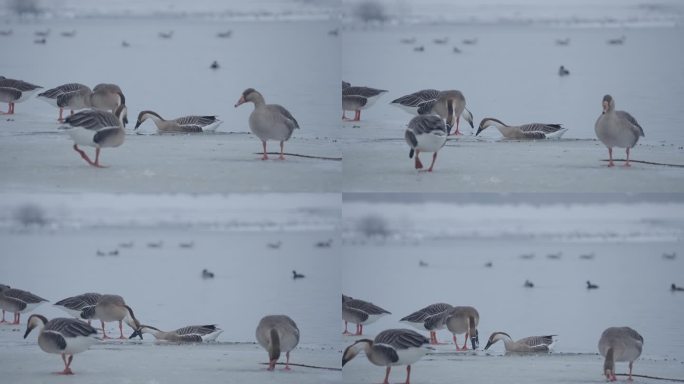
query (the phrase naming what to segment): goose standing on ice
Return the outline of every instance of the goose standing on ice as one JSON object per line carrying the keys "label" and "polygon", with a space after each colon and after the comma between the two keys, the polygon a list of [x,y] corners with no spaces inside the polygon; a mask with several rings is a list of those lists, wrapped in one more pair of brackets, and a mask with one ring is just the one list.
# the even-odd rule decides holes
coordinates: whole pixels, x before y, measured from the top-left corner
{"label": "goose standing on ice", "polygon": [[[123,122],[127,114],[127,109],[125,105],[120,105],[115,112],[115,115],[109,112],[97,110],[88,110],[79,112],[66,118],[65,121],[66,125],[62,127],[71,137],[74,142],[73,148],[89,165],[101,168],[105,167],[99,163],[99,157],[101,148],[110,147],[117,147],[124,143],[125,135],[125,131],[123,126]],[[96,155],[94,163],[84,151],[79,148],[78,145],[90,146],[96,148]]]}
{"label": "goose standing on ice", "polygon": [[598,343],[598,348],[601,355],[605,357],[603,370],[607,379],[611,381],[616,381],[615,366],[616,361],[629,361],[629,381],[632,381],[632,374],[633,362],[641,355],[644,339],[638,332],[629,327],[610,327],[603,332]]}
{"label": "goose standing on ice", "polygon": [[135,129],[138,129],[142,123],[148,119],[151,119],[155,124],[159,132],[164,133],[198,133],[202,132],[215,131],[218,126],[223,122],[215,116],[185,116],[170,120],[165,120],[156,112],[147,110],[139,113],[136,124]]}
{"label": "goose standing on ice", "polygon": [[356,325],[356,331],[353,335],[356,336],[363,335],[363,326],[374,322],[384,316],[392,313],[370,302],[350,297],[343,294],[342,297],[342,315],[345,325],[344,335],[352,335],[348,330],[347,329],[348,322],[355,323]]}
{"label": "goose standing on ice", "polygon": [[[343,81],[342,84],[342,103],[343,115],[341,119],[351,121],[360,121],[361,110],[366,109],[373,105],[382,94],[389,91],[362,86],[351,86],[351,84]],[[345,115],[346,111],[354,111],[355,115],[353,119],[348,119]]]}
{"label": "goose standing on ice", "polygon": [[36,92],[43,87],[32,84],[21,80],[10,79],[0,75],[0,102],[8,103],[8,112],[0,112],[0,114],[14,114],[14,107],[15,103],[23,102]]}
{"label": "goose standing on ice", "polygon": [[602,101],[603,111],[595,123],[595,132],[599,140],[608,147],[609,155],[609,167],[614,166],[612,155],[613,147],[626,148],[626,161],[624,166],[629,167],[629,163],[630,149],[635,146],[640,137],[644,137],[644,131],[635,118],[625,111],[615,111],[615,102],[611,95],[605,95]]}
{"label": "goose standing on ice", "polygon": [[435,303],[420,309],[400,319],[400,322],[404,322],[420,330],[429,331],[430,335],[430,344],[439,344],[436,335],[436,331],[445,328],[445,325],[441,315],[453,308],[451,305],[444,303]]}
{"label": "goose standing on ice", "polygon": [[93,344],[97,342],[97,330],[91,326],[79,320],[64,318],[56,318],[48,321],[46,317],[36,314],[32,314],[29,318],[24,336],[24,340],[34,328],[42,328],[39,333],[38,340],[38,345],[44,352],[56,354],[61,354],[65,367],[63,371],[58,373],[68,375],[74,374],[70,367],[73,360],[74,354],[82,352],[86,350]]}
{"label": "goose standing on ice", "polygon": [[438,152],[445,144],[453,123],[451,113],[447,118],[446,126],[442,118],[436,115],[422,115],[414,117],[409,123],[405,132],[405,140],[410,147],[409,158],[413,157],[415,152],[415,169],[422,169],[423,165],[419,158],[420,152],[433,152],[431,166],[425,171],[432,172]]}
{"label": "goose standing on ice", "polygon": [[57,108],[59,108],[59,115],[58,119],[59,123],[64,122],[63,113],[64,109],[70,109],[73,116],[75,110],[85,109],[92,107],[91,97],[93,93],[91,89],[87,86],[79,83],[69,83],[61,85],[38,94],[38,98],[47,102]]}
{"label": "goose standing on ice", "polygon": [[58,307],[76,318],[87,320],[90,325],[91,320],[95,319],[95,308],[102,295],[98,293],[91,293],[93,292],[66,298],[55,303],[54,306]]}
{"label": "goose standing on ice", "polygon": [[157,340],[175,343],[198,343],[211,341],[215,341],[216,339],[223,331],[215,325],[202,325],[188,326],[167,332],[162,331],[157,328],[147,325],[140,325],[140,327],[132,333],[129,339],[139,336],[142,338],[142,334],[152,334]]}
{"label": "goose standing on ice", "polygon": [[476,136],[488,127],[496,127],[505,138],[510,139],[535,139],[560,138],[567,130],[567,128],[562,128],[561,124],[550,124],[534,123],[515,126],[510,126],[495,118],[484,118],[480,124]]}
{"label": "goose standing on ice", "polygon": [[[444,323],[449,331],[453,334],[453,340],[457,351],[466,351],[468,338],[471,340],[472,349],[475,350],[479,345],[479,339],[477,327],[479,322],[479,313],[475,308],[468,306],[460,306],[458,307],[454,307],[443,314],[444,318]],[[465,333],[463,348],[458,346],[456,335]]]}
{"label": "goose standing on ice", "polygon": [[2,310],[2,319],[0,323],[6,322],[4,317],[6,311],[14,313],[14,319],[12,324],[20,324],[20,314],[31,311],[44,302],[49,301],[27,291],[16,289],[6,285],[0,284],[0,307]]}
{"label": "goose standing on ice", "polygon": [[256,338],[258,342],[269,353],[269,366],[268,370],[271,371],[275,369],[275,365],[280,356],[281,352],[286,352],[286,363],[285,370],[290,370],[289,365],[290,352],[297,346],[300,337],[300,333],[295,322],[289,317],[285,315],[270,315],[262,318],[259,323],[256,330]]}
{"label": "goose standing on ice", "polygon": [[389,329],[379,333],[373,340],[367,339],[362,339],[357,341],[345,349],[342,360],[343,367],[358,354],[363,351],[370,362],[376,366],[386,366],[386,374],[383,384],[389,384],[389,376],[392,366],[407,365],[407,371],[406,384],[410,384],[411,365],[421,359],[428,351],[429,340],[425,337],[414,331],[406,329]]}
{"label": "goose standing on ice", "polygon": [[242,94],[235,106],[236,107],[248,102],[253,102],[255,107],[250,115],[249,120],[250,130],[262,141],[263,149],[263,155],[262,160],[267,160],[268,158],[266,147],[267,140],[275,140],[280,142],[280,154],[279,159],[284,160],[283,146],[285,141],[289,140],[294,130],[299,128],[298,122],[287,109],[277,104],[266,104],[262,95],[257,91],[252,88],[248,88]]}
{"label": "goose standing on ice", "polygon": [[464,96],[460,91],[456,90],[439,91],[434,89],[425,89],[399,98],[392,101],[391,103],[408,112],[417,115],[438,114],[441,118],[446,120],[449,115],[456,117],[456,130],[455,135],[460,135],[459,128],[460,117],[463,116],[473,129],[474,127],[472,114],[466,107],[466,101]]}
{"label": "goose standing on ice", "polygon": [[[118,295],[106,294],[101,296],[95,308],[95,314],[96,318],[100,319],[104,339],[111,338],[106,335],[105,326],[105,322],[118,321],[119,325],[120,333],[119,339],[126,339],[123,334],[122,322],[125,321],[135,331],[139,330],[140,324],[136,318],[131,308],[127,305],[122,297]],[[143,335],[139,334],[141,340]]]}
{"label": "goose standing on ice", "polygon": [[553,337],[557,335],[536,336],[532,336],[514,341],[511,336],[504,332],[493,332],[490,336],[484,350],[486,350],[500,340],[504,342],[506,352],[528,353],[535,352],[549,352],[551,347],[554,342]]}

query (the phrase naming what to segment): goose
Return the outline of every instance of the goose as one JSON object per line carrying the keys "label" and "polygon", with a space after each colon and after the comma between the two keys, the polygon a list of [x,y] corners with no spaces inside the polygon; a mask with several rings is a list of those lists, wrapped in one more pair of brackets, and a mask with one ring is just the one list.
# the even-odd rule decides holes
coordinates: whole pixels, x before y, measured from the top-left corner
{"label": "goose", "polygon": [[[126,106],[122,104],[117,109],[114,114],[105,111],[95,110],[88,110],[82,111],[70,116],[65,119],[65,125],[60,128],[65,129],[72,139],[74,143],[73,148],[89,165],[100,168],[105,168],[99,162],[100,148],[117,147],[124,143],[125,135],[125,131],[123,127],[123,121],[127,114],[127,110]],[[95,161],[93,162],[83,150],[79,149],[78,145],[95,147],[96,151]]]}
{"label": "goose", "polygon": [[290,139],[294,130],[299,128],[299,124],[289,111],[283,107],[277,104],[266,104],[262,95],[257,91],[252,88],[248,88],[242,94],[235,106],[236,108],[244,103],[251,102],[254,104],[254,109],[250,115],[249,120],[250,130],[262,141],[263,149],[262,161],[268,159],[266,147],[267,140],[275,140],[280,142],[280,160],[285,160],[283,149],[284,142]]}
{"label": "goose", "polygon": [[295,279],[300,279],[305,277],[305,275],[303,274],[298,273],[294,270],[292,270],[292,278]]}
{"label": "goose", "polygon": [[[352,121],[360,121],[361,110],[366,109],[373,105],[381,95],[389,91],[385,90],[362,86],[352,86],[348,83],[343,81],[342,98],[343,120]],[[353,119],[348,119],[345,115],[346,111],[354,111],[355,115]]]}
{"label": "goose", "polygon": [[147,110],[139,113],[136,124],[135,129],[138,129],[142,123],[148,119],[151,119],[155,124],[160,133],[196,133],[214,131],[223,122],[215,116],[185,116],[170,120],[165,120],[157,113],[153,111]]}
{"label": "goose", "polygon": [[[131,308],[127,305],[122,297],[118,295],[104,294],[99,299],[95,307],[95,317],[101,321],[101,327],[104,339],[111,338],[106,335],[105,327],[105,322],[109,322],[118,321],[119,325],[120,333],[119,339],[124,339],[122,323],[124,320],[135,331],[140,328],[140,323],[136,318]],[[142,335],[138,336],[142,339]]]}
{"label": "goose", "polygon": [[603,107],[603,111],[595,123],[595,132],[599,140],[608,148],[609,154],[609,168],[614,166],[612,155],[612,151],[613,147],[626,148],[626,161],[624,166],[629,167],[629,163],[630,149],[635,146],[640,137],[644,137],[644,131],[635,118],[625,111],[615,111],[615,101],[611,95],[604,95],[602,103]]}
{"label": "goose", "polygon": [[553,124],[533,123],[516,126],[510,126],[497,119],[488,117],[483,119],[480,123],[476,136],[488,127],[496,127],[505,138],[510,139],[535,139],[560,138],[567,130],[567,128],[562,128],[561,124]]}
{"label": "goose", "polygon": [[66,318],[55,318],[49,321],[43,316],[38,314],[34,314],[29,317],[26,330],[23,337],[25,340],[34,328],[40,328],[38,339],[38,345],[46,353],[60,354],[64,363],[65,369],[58,374],[70,375],[74,373],[70,368],[74,355],[84,351],[97,342],[97,330],[91,326],[79,320]]}
{"label": "goose", "polygon": [[563,65],[561,65],[558,71],[559,76],[564,77],[562,76],[566,76],[570,74],[570,71],[566,69]]}
{"label": "goose", "polygon": [[[470,338],[473,350],[479,346],[479,339],[477,327],[479,320],[479,313],[474,307],[466,306],[458,306],[451,309],[443,314],[444,322],[447,328],[453,335],[453,340],[457,351],[463,351],[467,350],[467,339]],[[457,341],[456,335],[465,333],[465,340],[463,346],[459,348]]]}
{"label": "goose", "polygon": [[134,246],[134,242],[133,241],[129,241],[127,242],[122,242],[118,244],[120,246],[118,247],[130,249],[131,248]]}
{"label": "goose", "polygon": [[214,273],[209,271],[208,269],[203,269],[202,273],[202,277],[205,279],[215,278],[213,277],[215,277]]}
{"label": "goose", "polygon": [[370,362],[376,366],[386,366],[386,373],[383,384],[389,384],[389,376],[392,366],[406,365],[407,369],[406,384],[410,384],[411,365],[421,359],[428,351],[429,340],[415,331],[407,329],[389,329],[379,333],[373,340],[367,339],[358,340],[353,344],[346,348],[343,354],[342,363],[343,367],[358,354],[363,351]]}
{"label": "goose", "polygon": [[37,95],[38,98],[49,103],[50,104],[59,109],[59,113],[58,122],[64,122],[63,115],[63,109],[70,109],[73,116],[75,110],[85,109],[92,107],[91,97],[93,92],[88,86],[78,83],[67,83],[45,91]]}
{"label": "goose", "polygon": [[599,287],[598,285],[594,284],[589,281],[586,282],[587,286],[588,291],[589,290],[594,289],[598,289]]}
{"label": "goose", "polygon": [[214,60],[210,66],[211,69],[215,70],[220,68],[220,66],[216,60]]}
{"label": "goose", "polygon": [[678,286],[676,286],[673,282],[671,285],[671,291],[684,291],[684,287]]}
{"label": "goose", "polygon": [[420,309],[400,319],[400,322],[404,322],[420,330],[430,331],[430,344],[439,344],[436,335],[436,331],[445,328],[445,325],[440,316],[444,313],[453,308],[451,305],[444,303],[435,303]]}
{"label": "goose", "polygon": [[532,253],[527,253],[529,254],[523,254],[519,256],[521,259],[530,260],[528,259],[532,259],[536,256]]}
{"label": "goose", "polygon": [[493,262],[489,261],[487,262],[486,262],[484,266],[488,268],[492,268],[493,266]]}
{"label": "goose", "polygon": [[148,242],[147,245],[148,248],[161,248],[163,245],[163,241],[158,241],[156,242]]}
{"label": "goose", "polygon": [[459,129],[459,123],[461,115],[474,129],[472,113],[466,107],[466,101],[461,91],[455,90],[439,91],[435,89],[424,89],[401,97],[394,100],[390,103],[412,114],[416,115],[437,114],[443,119],[447,119],[450,111],[456,118],[456,135],[460,134]]}
{"label": "goose", "polygon": [[452,115],[448,115],[446,126],[442,119],[436,115],[419,115],[410,120],[404,135],[406,141],[410,148],[409,154],[409,158],[413,158],[415,152],[415,169],[421,170],[423,165],[419,158],[420,152],[433,152],[431,165],[426,171],[432,173],[438,152],[445,144],[451,129],[452,123]]}
{"label": "goose", "polygon": [[[125,105],[126,101],[125,97],[121,89],[118,85],[109,83],[99,83],[93,89],[93,93],[91,97],[91,103],[94,108],[113,112],[121,105]],[[128,123],[127,118],[124,122],[124,127]]]}
{"label": "goose", "polygon": [[273,371],[282,351],[286,353],[286,363],[285,370],[290,370],[289,366],[290,352],[297,346],[300,337],[300,333],[295,322],[289,317],[285,315],[269,315],[262,318],[259,323],[256,330],[256,338],[258,342],[269,353],[269,371]]}
{"label": "goose", "polygon": [[490,336],[484,350],[486,350],[498,341],[503,341],[505,346],[506,353],[513,352],[523,353],[530,352],[549,352],[554,342],[553,337],[557,335],[532,336],[514,341],[513,340],[510,335],[504,332],[493,332]]}
{"label": "goose", "polygon": [[638,332],[629,327],[610,327],[603,332],[598,343],[598,348],[601,355],[605,357],[604,366],[603,365],[604,374],[609,381],[616,381],[615,366],[616,361],[629,361],[629,376],[628,380],[632,382],[632,370],[634,361],[641,355],[644,339]]}
{"label": "goose", "polygon": [[58,307],[74,317],[85,320],[90,324],[92,319],[95,319],[95,308],[102,295],[98,293],[89,292],[84,294],[66,298],[55,303],[54,306]]}
{"label": "goose", "polygon": [[352,335],[347,329],[348,322],[355,323],[356,325],[356,333],[352,334],[355,336],[359,336],[363,334],[363,326],[369,324],[373,323],[382,317],[392,313],[370,302],[354,298],[343,294],[342,297],[342,319],[344,320],[345,326],[344,335]]}
{"label": "goose", "polygon": [[0,102],[8,103],[8,112],[0,112],[0,114],[14,114],[14,107],[15,103],[19,103],[25,101],[37,91],[44,88],[21,80],[11,79],[0,75]]}
{"label": "goose", "polygon": [[468,45],[473,45],[477,44],[478,40],[477,38],[472,38],[470,39],[464,39],[463,38],[462,43]]}
{"label": "goose", "polygon": [[175,343],[197,343],[215,341],[216,339],[223,331],[215,325],[196,325],[188,326],[167,332],[159,330],[160,329],[147,325],[140,325],[140,327],[132,333],[129,339],[139,336],[142,338],[142,334],[152,334],[157,340]]}
{"label": "goose", "polygon": [[531,281],[527,280],[525,280],[524,285],[524,287],[529,288],[533,288],[534,286],[534,285]]}
{"label": "goose", "polygon": [[19,289],[12,288],[7,285],[0,284],[0,307],[2,310],[2,319],[0,323],[6,322],[4,317],[6,311],[14,313],[14,319],[12,324],[20,324],[20,314],[31,311],[44,302],[49,301],[30,292]]}

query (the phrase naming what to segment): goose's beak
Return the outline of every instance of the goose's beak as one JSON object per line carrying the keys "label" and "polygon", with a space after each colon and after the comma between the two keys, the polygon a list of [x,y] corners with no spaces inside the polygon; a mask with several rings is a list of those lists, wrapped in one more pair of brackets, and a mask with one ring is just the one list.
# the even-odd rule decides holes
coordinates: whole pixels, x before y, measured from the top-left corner
{"label": "goose's beak", "polygon": [[236,107],[237,107],[244,103],[245,103],[245,101],[244,96],[241,96],[237,103],[233,106]]}

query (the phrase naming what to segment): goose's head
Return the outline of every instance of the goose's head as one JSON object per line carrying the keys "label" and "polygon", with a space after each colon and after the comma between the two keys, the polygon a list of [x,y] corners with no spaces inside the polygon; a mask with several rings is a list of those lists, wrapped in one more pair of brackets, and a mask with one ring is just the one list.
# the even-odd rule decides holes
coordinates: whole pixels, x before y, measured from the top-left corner
{"label": "goose's head", "polygon": [[27,322],[27,327],[25,333],[23,337],[25,339],[30,333],[34,328],[40,328],[44,327],[47,322],[47,318],[41,315],[37,314],[32,314],[29,318]]}
{"label": "goose's head", "polygon": [[491,334],[485,347],[484,350],[488,350],[487,349],[498,341],[507,339],[511,339],[511,338],[507,333],[501,332],[495,332]]}
{"label": "goose's head", "polygon": [[604,96],[602,101],[603,113],[609,112],[615,109],[615,104],[614,100],[611,95],[608,94]]}
{"label": "goose's head", "polygon": [[146,111],[141,111],[138,116],[136,124],[134,129],[138,129],[141,124],[149,118],[157,119],[161,120],[161,116],[155,112],[148,110],[144,110]]}
{"label": "goose's head", "polygon": [[248,102],[252,102],[256,104],[264,102],[263,96],[259,92],[252,88],[247,88],[242,94],[240,98],[234,107],[237,107],[243,104]]}
{"label": "goose's head", "polygon": [[485,118],[481,120],[477,133],[476,131],[476,137],[481,132],[487,128],[490,127],[495,126],[499,124],[503,124],[502,122],[496,119],[492,118]]}
{"label": "goose's head", "polygon": [[353,344],[346,348],[343,354],[342,361],[342,367],[348,362],[357,356],[360,352],[365,350],[373,344],[372,340],[366,339],[362,339],[357,341]]}

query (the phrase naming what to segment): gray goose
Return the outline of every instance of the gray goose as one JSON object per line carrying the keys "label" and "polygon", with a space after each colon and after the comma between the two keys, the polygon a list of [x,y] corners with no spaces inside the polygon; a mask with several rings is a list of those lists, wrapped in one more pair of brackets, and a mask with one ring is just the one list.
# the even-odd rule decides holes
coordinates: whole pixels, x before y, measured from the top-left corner
{"label": "gray goose", "polygon": [[412,330],[404,329],[389,329],[379,333],[373,340],[367,339],[362,339],[357,341],[345,349],[342,360],[342,367],[361,352],[365,353],[367,358],[372,364],[386,367],[386,374],[383,384],[389,384],[389,376],[392,366],[407,365],[407,371],[406,384],[410,382],[411,365],[419,360],[427,353],[429,341],[427,338]]}
{"label": "gray goose", "polygon": [[514,341],[509,334],[502,332],[493,332],[490,336],[484,350],[486,350],[500,340],[504,342],[506,352],[528,353],[533,352],[549,352],[551,347],[554,342],[553,337],[557,335],[533,336],[527,337]]}
{"label": "gray goose", "polygon": [[[342,107],[343,111],[342,120],[359,121],[361,114],[361,110],[366,109],[373,105],[382,94],[388,92],[387,90],[378,89],[362,86],[351,86],[351,84],[343,81],[342,84]],[[345,115],[346,111],[354,111],[355,115],[353,119],[348,119]]]}
{"label": "gray goose", "polygon": [[352,335],[347,329],[348,322],[355,323],[356,325],[356,331],[353,335],[358,336],[363,334],[363,326],[377,321],[378,319],[392,313],[370,302],[350,297],[351,296],[342,295],[342,317],[345,323],[344,335]]}
{"label": "gray goose", "polygon": [[[101,322],[101,327],[104,339],[111,338],[106,335],[105,326],[105,322],[118,321],[119,325],[120,333],[119,339],[126,339],[123,334],[122,322],[126,322],[135,331],[139,330],[140,324],[136,318],[131,308],[127,305],[122,297],[118,295],[104,294],[99,299],[95,307],[95,315]],[[138,335],[142,340],[142,333]]]}
{"label": "gray goose", "polygon": [[459,123],[461,115],[474,129],[472,113],[466,107],[466,103],[465,98],[461,92],[456,90],[439,91],[435,89],[424,89],[401,97],[392,101],[391,103],[408,112],[415,115],[436,114],[446,120],[448,115],[450,114],[456,117],[456,130],[455,135],[459,135]]}
{"label": "gray goose", "polygon": [[15,103],[23,102],[29,98],[34,93],[43,88],[43,87],[32,84],[21,80],[10,79],[0,75],[0,102],[8,103],[8,112],[0,112],[0,114],[14,114],[14,107]]}
{"label": "gray goose", "polygon": [[54,306],[56,306],[63,310],[72,316],[80,319],[87,320],[89,325],[94,318],[95,320],[95,308],[102,294],[89,292],[84,294],[66,298],[55,303]]}
{"label": "gray goose", "polygon": [[444,329],[445,325],[443,321],[441,321],[441,317],[444,313],[453,308],[450,304],[444,303],[435,303],[420,309],[400,319],[400,322],[404,322],[420,330],[430,331],[430,344],[439,344],[436,335],[436,331],[440,329]]}
{"label": "gray goose", "polygon": [[424,167],[419,158],[420,152],[433,152],[431,166],[425,171],[432,172],[438,152],[446,143],[447,137],[450,133],[451,128],[453,124],[453,114],[447,116],[446,126],[442,118],[436,115],[422,115],[414,117],[409,123],[405,132],[405,140],[410,147],[409,158],[412,158],[415,151],[415,168],[420,170]]}
{"label": "gray goose", "polygon": [[14,319],[12,324],[20,324],[20,314],[31,311],[44,302],[48,301],[40,297],[27,291],[16,289],[6,285],[0,284],[0,307],[2,310],[2,319],[0,323],[5,323],[5,311],[14,312]]}
{"label": "gray goose", "polygon": [[638,332],[629,327],[610,327],[603,332],[598,343],[598,348],[601,355],[605,357],[604,366],[604,374],[609,381],[616,381],[615,366],[616,361],[629,361],[629,381],[632,381],[632,374],[633,362],[641,355],[644,339]]}
{"label": "gray goose", "polygon": [[559,138],[567,131],[567,128],[562,128],[561,124],[553,124],[533,123],[514,126],[510,126],[495,118],[484,118],[480,124],[476,136],[488,127],[496,127],[503,136],[508,139],[536,139]]}
{"label": "gray goose", "polygon": [[65,366],[64,370],[58,373],[68,375],[74,374],[70,367],[73,360],[74,354],[82,352],[86,350],[93,344],[97,342],[96,336],[98,331],[91,326],[81,321],[75,319],[61,318],[56,318],[48,321],[46,317],[36,314],[32,314],[29,318],[24,336],[24,340],[29,335],[34,328],[42,328],[39,333],[38,340],[38,345],[44,352],[56,354],[60,354]]}
{"label": "gray goose", "polygon": [[263,149],[262,161],[268,159],[266,147],[267,140],[275,140],[280,142],[280,160],[285,160],[283,149],[284,142],[290,139],[294,130],[299,128],[299,124],[289,111],[283,107],[277,104],[266,104],[262,95],[257,91],[252,88],[248,88],[242,94],[235,106],[236,108],[241,105],[248,102],[252,102],[255,108],[250,115],[249,120],[250,130],[262,141]]}
{"label": "gray goose", "polygon": [[286,363],[285,370],[290,370],[289,365],[290,352],[297,346],[300,337],[300,333],[295,322],[289,317],[285,315],[270,315],[262,318],[259,323],[256,329],[256,338],[258,342],[269,353],[269,365],[268,370],[271,371],[275,369],[275,365],[280,357],[281,352],[286,352]]}
{"label": "gray goose", "polygon": [[133,332],[129,338],[133,338],[139,335],[142,339],[142,334],[148,333],[153,335],[158,340],[176,343],[198,343],[210,341],[215,341],[216,339],[223,331],[215,325],[196,325],[188,326],[171,331],[166,332],[154,327],[147,325],[141,325],[138,329]]}
{"label": "gray goose", "polygon": [[215,116],[185,116],[170,120],[165,120],[157,113],[153,111],[147,110],[139,113],[135,129],[138,129],[142,123],[148,119],[151,119],[155,124],[160,133],[197,133],[211,131],[215,131],[218,126],[223,122]]}
{"label": "gray goose", "polygon": [[[125,135],[125,131],[123,126],[123,122],[127,114],[127,109],[125,105],[120,105],[115,112],[115,115],[109,112],[97,110],[87,110],[79,112],[66,118],[65,123],[61,128],[66,130],[74,142],[73,148],[89,165],[101,168],[105,167],[99,163],[99,157],[101,148],[112,147],[117,147],[124,143]],[[84,151],[79,148],[78,145],[96,147],[96,155],[94,163]]]}
{"label": "gray goose", "polygon": [[67,83],[45,91],[37,95],[38,98],[47,102],[57,108],[59,108],[59,113],[58,122],[64,122],[63,115],[63,109],[70,109],[73,116],[75,110],[79,110],[89,108],[92,106],[91,97],[93,95],[93,91],[87,86],[79,83]]}
{"label": "gray goose", "polygon": [[603,111],[595,123],[595,133],[599,140],[608,148],[609,154],[609,167],[614,166],[612,155],[613,147],[626,148],[626,161],[624,166],[629,167],[629,163],[630,149],[635,146],[640,137],[644,137],[644,131],[635,118],[625,111],[615,111],[615,102],[611,95],[605,95],[602,101]]}

